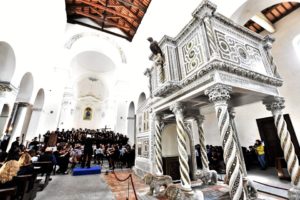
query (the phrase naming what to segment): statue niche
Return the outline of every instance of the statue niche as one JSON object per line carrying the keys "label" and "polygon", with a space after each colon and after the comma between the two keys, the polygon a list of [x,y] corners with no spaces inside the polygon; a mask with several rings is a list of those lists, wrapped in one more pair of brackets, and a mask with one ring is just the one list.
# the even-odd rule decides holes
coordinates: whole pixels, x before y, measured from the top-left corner
{"label": "statue niche", "polygon": [[92,120],[92,109],[90,107],[86,107],[88,108],[85,108],[83,116],[83,120]]}

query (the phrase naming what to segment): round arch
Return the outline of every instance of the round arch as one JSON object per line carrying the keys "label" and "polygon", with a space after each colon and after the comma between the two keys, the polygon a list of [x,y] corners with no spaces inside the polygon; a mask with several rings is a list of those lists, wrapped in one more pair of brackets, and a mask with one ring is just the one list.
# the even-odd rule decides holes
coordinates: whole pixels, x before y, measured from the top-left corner
{"label": "round arch", "polygon": [[[231,16],[230,18],[237,23],[241,25],[245,24],[245,23],[255,15],[265,9],[276,4],[284,2],[291,2],[291,0],[263,0],[265,1],[257,0],[248,0],[240,6]],[[293,0],[293,2],[300,2],[300,0]]]}
{"label": "round arch", "polygon": [[136,124],[135,107],[133,100],[129,105],[127,119],[127,133],[129,140],[129,142],[131,145],[136,144],[136,130],[135,128]]}
{"label": "round arch", "polygon": [[138,102],[138,109],[146,100],[146,96],[144,92],[143,92],[139,95]]}
{"label": "round arch", "polygon": [[1,41],[0,42],[0,81],[6,82],[10,82],[14,74],[16,65],[16,61],[15,54],[13,49],[8,43]]}
{"label": "round arch", "polygon": [[29,72],[28,72],[24,74],[21,80],[18,93],[16,100],[18,102],[25,102],[29,103],[30,102],[33,90],[34,83],[33,81],[33,77],[31,73]]}
{"label": "round arch", "polygon": [[39,122],[41,117],[45,99],[45,94],[44,89],[41,88],[37,93],[32,109],[32,113],[31,114],[30,119],[26,133],[25,141],[29,141],[38,135]]}

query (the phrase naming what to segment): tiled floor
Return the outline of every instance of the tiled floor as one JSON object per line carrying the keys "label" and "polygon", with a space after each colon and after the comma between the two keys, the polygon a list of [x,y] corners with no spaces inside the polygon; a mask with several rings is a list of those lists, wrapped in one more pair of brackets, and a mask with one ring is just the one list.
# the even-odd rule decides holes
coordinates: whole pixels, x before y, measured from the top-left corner
{"label": "tiled floor", "polygon": [[[106,182],[112,191],[116,198],[116,200],[123,200],[127,198],[125,197],[129,197],[128,200],[134,200],[135,198],[131,183],[131,182],[127,180],[122,182],[117,180],[114,174],[110,172],[106,176],[104,172],[101,176]],[[145,192],[149,189],[148,188],[143,182],[140,178],[134,175],[131,170],[125,170],[120,170],[115,172],[116,176],[120,179],[124,179],[128,177],[129,174],[132,174],[133,181],[136,192]]]}
{"label": "tiled floor", "polygon": [[[125,200],[129,196],[128,200],[135,200],[134,193],[130,181],[128,184],[128,180],[123,182],[118,181],[113,173],[109,173],[108,175],[102,174],[101,176],[106,182],[112,191],[117,200]],[[193,188],[195,192],[203,191],[204,196],[205,200],[226,200],[230,199],[228,191],[228,187],[220,182],[218,185],[210,186],[198,186]],[[156,198],[151,197],[146,195],[149,187],[143,183],[141,179],[133,174],[131,170],[121,170],[115,172],[116,176],[120,179],[125,179],[131,173],[132,173],[134,185],[136,189],[136,191],[139,195],[140,199],[147,200],[152,200],[157,199],[161,200],[165,200],[167,199],[162,197]],[[283,200],[286,198],[281,198],[263,193],[259,191],[259,199],[270,200]]]}

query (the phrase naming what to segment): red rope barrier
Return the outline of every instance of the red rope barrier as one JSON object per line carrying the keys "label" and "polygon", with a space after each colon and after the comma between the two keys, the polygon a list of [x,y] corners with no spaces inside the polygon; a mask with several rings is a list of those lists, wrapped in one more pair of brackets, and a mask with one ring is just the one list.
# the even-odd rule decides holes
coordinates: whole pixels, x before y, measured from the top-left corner
{"label": "red rope barrier", "polygon": [[130,178],[131,183],[134,193],[135,199],[137,200],[137,197],[135,187],[133,181],[132,174],[129,174],[128,177],[127,177],[123,179],[121,179],[118,177],[117,176],[113,170],[112,172],[117,180],[121,182],[123,182],[129,179]]}

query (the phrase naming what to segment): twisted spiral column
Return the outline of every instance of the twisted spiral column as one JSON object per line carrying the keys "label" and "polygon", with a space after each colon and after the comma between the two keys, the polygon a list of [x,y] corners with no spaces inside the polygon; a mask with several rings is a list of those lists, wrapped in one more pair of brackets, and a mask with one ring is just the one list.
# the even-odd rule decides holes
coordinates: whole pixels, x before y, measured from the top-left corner
{"label": "twisted spiral column", "polygon": [[162,119],[161,115],[156,114],[155,117],[154,121],[155,123],[155,155],[156,171],[157,175],[163,175],[162,160],[162,146],[161,142],[162,124]]}
{"label": "twisted spiral column", "polygon": [[237,146],[234,139],[233,135],[233,131],[232,127],[230,123],[230,119],[228,111],[228,107],[227,100],[231,98],[229,94],[232,88],[224,85],[219,84],[205,91],[205,94],[209,96],[209,100],[214,103],[217,116],[218,120],[218,126],[221,134],[221,138],[222,144],[224,151],[224,160],[226,164],[226,174],[229,181],[229,186],[231,199],[236,200],[242,200],[246,199],[245,192],[243,186],[242,174],[240,168],[240,164],[237,152]]}
{"label": "twisted spiral column", "polygon": [[247,172],[244,158],[242,148],[240,144],[236,127],[235,122],[235,112],[233,108],[232,108],[228,109],[228,110],[230,118],[230,122],[231,126],[232,126],[234,139],[236,144],[237,144],[237,148],[238,154],[241,170],[241,173],[242,171],[244,177],[247,176]]}
{"label": "twisted spiral column", "polygon": [[178,145],[179,157],[180,169],[181,181],[181,185],[185,190],[190,192],[192,191],[191,186],[191,182],[189,174],[189,170],[188,157],[186,140],[187,134],[184,124],[183,111],[183,105],[180,103],[174,103],[170,108],[171,111],[175,114],[177,126],[177,135]]}
{"label": "twisted spiral column", "polygon": [[202,165],[203,170],[209,170],[209,163],[207,155],[206,146],[204,135],[203,126],[204,116],[202,115],[198,115],[200,116],[197,116],[196,120],[198,128],[199,139],[200,149]]}
{"label": "twisted spiral column", "polygon": [[290,134],[287,128],[287,125],[285,121],[282,113],[282,109],[284,109],[284,99],[280,97],[276,97],[274,101],[270,103],[266,102],[263,103],[266,105],[267,110],[271,111],[273,115],[275,122],[275,126],[276,126],[279,139],[280,139],[281,147],[283,149],[285,161],[287,162],[288,171],[291,177],[291,181],[293,186],[296,187],[299,191],[300,187],[300,170],[299,163],[295,150],[294,146],[291,140]]}
{"label": "twisted spiral column", "polygon": [[203,20],[206,30],[207,37],[210,51],[211,55],[215,55],[217,51],[216,43],[215,40],[214,35],[211,24],[210,19],[207,15]]}

